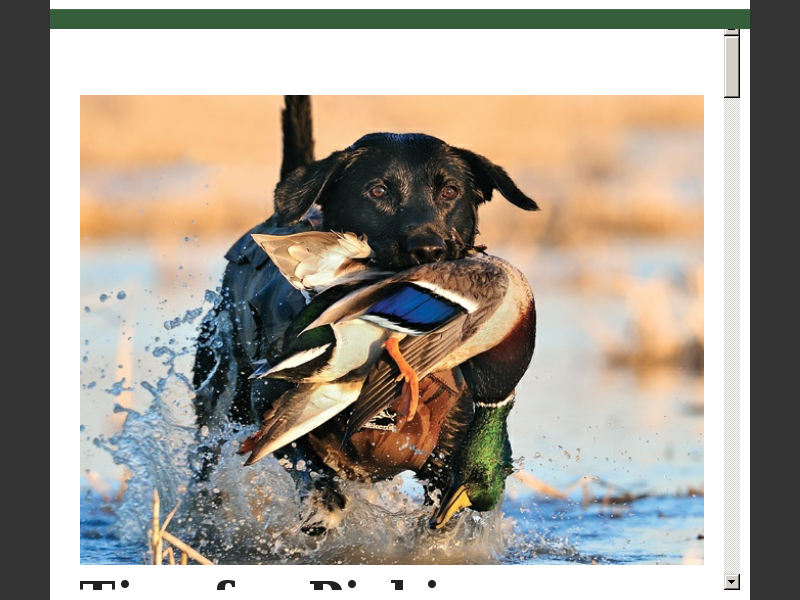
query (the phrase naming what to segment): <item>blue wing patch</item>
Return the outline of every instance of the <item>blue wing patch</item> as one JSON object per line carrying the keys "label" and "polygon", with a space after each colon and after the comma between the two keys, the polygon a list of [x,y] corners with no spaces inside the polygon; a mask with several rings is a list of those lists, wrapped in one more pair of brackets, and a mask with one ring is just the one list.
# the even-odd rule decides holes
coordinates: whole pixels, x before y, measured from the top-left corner
{"label": "blue wing patch", "polygon": [[384,320],[387,325],[392,324],[410,333],[424,334],[434,331],[453,319],[457,316],[466,312],[464,308],[426,289],[409,284],[401,284],[391,290],[388,294],[377,301],[365,312],[365,316],[377,317],[373,321]]}

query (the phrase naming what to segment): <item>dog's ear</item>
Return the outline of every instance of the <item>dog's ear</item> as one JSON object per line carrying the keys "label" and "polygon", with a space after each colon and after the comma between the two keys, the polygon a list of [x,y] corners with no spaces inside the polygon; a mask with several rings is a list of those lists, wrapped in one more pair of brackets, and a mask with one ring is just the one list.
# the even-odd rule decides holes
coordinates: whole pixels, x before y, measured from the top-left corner
{"label": "dog's ear", "polygon": [[313,205],[321,200],[326,188],[340,173],[346,162],[347,154],[342,151],[336,151],[326,158],[295,169],[284,179],[277,184],[274,196],[274,210],[280,226],[292,225],[301,220],[306,213]]}
{"label": "dog's ear", "polygon": [[498,166],[484,157],[465,149],[454,148],[457,154],[467,162],[473,174],[474,180],[483,195],[483,202],[491,199],[493,190],[497,189],[508,201],[525,210],[532,211],[539,210],[537,203],[522,192],[502,167]]}

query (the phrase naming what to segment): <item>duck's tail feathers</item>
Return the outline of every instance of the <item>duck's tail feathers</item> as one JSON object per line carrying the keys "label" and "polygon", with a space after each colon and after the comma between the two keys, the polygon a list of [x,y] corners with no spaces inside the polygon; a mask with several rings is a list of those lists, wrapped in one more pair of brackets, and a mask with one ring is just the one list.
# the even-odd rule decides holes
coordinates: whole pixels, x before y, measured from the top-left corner
{"label": "duck's tail feathers", "polygon": [[374,255],[366,240],[349,233],[343,234],[332,232],[311,231],[288,235],[252,234],[253,239],[269,256],[271,260],[289,282],[297,289],[317,293],[340,279],[353,273],[367,269],[367,261]]}
{"label": "duck's tail feathers", "polygon": [[327,343],[304,350],[295,353],[273,366],[268,364],[264,364],[257,368],[250,377],[251,379],[269,377],[298,381],[302,379],[297,373],[298,368],[302,369],[307,363],[317,358],[325,353],[331,345],[331,343]]}
{"label": "duck's tail feathers", "polygon": [[331,419],[358,399],[362,381],[343,383],[331,383],[319,385],[300,385],[284,393],[265,414],[259,431],[245,441],[238,450],[238,454],[250,454],[244,465],[251,465],[280,448],[290,443]]}
{"label": "duck's tail feathers", "polygon": [[255,379],[265,377],[272,369],[272,365],[266,360],[262,360],[254,363],[255,369],[248,379]]}

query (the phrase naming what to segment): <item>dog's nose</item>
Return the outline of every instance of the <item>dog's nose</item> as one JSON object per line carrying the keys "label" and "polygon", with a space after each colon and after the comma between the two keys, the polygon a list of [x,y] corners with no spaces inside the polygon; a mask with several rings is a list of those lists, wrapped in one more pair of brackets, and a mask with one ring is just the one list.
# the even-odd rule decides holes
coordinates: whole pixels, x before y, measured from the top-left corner
{"label": "dog's nose", "polygon": [[434,236],[421,236],[408,239],[408,252],[414,261],[419,264],[439,261],[445,258],[447,251],[447,247],[445,243],[441,238]]}

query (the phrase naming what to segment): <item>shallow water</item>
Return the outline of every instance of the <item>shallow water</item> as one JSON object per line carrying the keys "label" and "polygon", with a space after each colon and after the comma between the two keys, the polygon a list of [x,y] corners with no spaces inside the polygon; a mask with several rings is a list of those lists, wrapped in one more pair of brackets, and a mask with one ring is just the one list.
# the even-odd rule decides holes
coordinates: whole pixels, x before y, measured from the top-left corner
{"label": "shallow water", "polygon": [[[451,530],[431,533],[422,526],[429,512],[421,506],[421,491],[410,476],[371,486],[349,485],[350,510],[341,529],[314,540],[299,532],[298,505],[290,478],[272,458],[245,469],[229,442],[222,465],[205,491],[226,494],[221,512],[191,501],[189,458],[195,434],[188,381],[200,309],[209,309],[223,264],[225,244],[191,238],[163,249],[125,240],[112,246],[88,245],[82,249],[81,429],[82,469],[90,470],[115,486],[126,471],[132,476],[122,503],[106,503],[81,480],[81,560],[85,563],[141,564],[154,486],[160,490],[164,515],[180,498],[184,501],[169,529],[220,562],[253,563],[561,563],[697,563],[703,561],[703,497],[688,490],[703,489],[703,376],[672,366],[643,371],[608,364],[597,331],[608,331],[624,340],[631,326],[630,290],[649,281],[665,282],[669,303],[678,323],[690,300],[684,290],[687,274],[703,263],[701,242],[624,240],[575,248],[491,249],[518,265],[528,276],[536,297],[539,317],[536,356],[521,383],[510,421],[510,438],[521,469],[568,494],[568,499],[546,497],[510,479],[503,508],[488,515],[467,512]],[[641,498],[617,504],[627,494]],[[239,440],[247,431],[229,431]]]}
{"label": "shallow water", "polygon": [[[417,564],[426,563],[449,564],[703,564],[703,498],[695,496],[654,496],[611,508],[596,504],[584,508],[580,502],[571,500],[507,499],[503,507],[504,516],[476,517],[479,521],[466,531],[442,533],[425,530],[426,513],[401,518],[394,515],[377,524],[385,526],[382,536],[362,534],[375,531],[373,520],[369,529],[352,525],[346,531],[320,540],[302,539],[297,530],[286,536],[295,537],[295,543],[276,543],[272,535],[252,537],[256,546],[240,546],[215,549],[217,554],[206,553],[223,563],[252,564]],[[87,490],[81,496],[81,563],[86,564],[141,564],[147,559],[143,544],[120,533],[116,507],[106,503],[94,492]]]}

